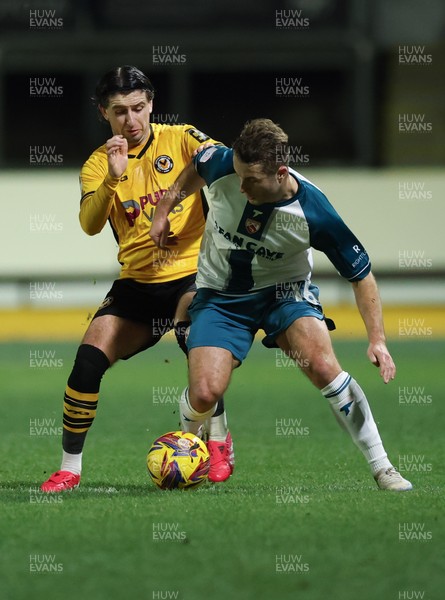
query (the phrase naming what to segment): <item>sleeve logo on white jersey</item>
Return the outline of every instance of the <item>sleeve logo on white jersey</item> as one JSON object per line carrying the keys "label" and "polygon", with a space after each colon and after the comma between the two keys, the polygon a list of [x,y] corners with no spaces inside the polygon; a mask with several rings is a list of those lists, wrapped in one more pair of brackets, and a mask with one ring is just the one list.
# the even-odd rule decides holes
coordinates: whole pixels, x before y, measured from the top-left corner
{"label": "sleeve logo on white jersey", "polygon": [[204,151],[204,153],[200,156],[199,161],[200,163],[204,163],[208,161],[215,152],[217,149],[217,147],[213,146]]}

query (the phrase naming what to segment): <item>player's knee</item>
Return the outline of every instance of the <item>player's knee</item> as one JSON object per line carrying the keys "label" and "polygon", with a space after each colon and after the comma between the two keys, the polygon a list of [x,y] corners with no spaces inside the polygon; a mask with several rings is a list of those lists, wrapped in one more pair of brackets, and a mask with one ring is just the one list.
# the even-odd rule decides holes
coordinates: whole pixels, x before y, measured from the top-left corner
{"label": "player's knee", "polygon": [[341,370],[335,356],[327,356],[320,353],[320,354],[307,359],[305,364],[302,368],[305,373],[313,384],[320,389],[332,382]]}
{"label": "player's knee", "polygon": [[211,407],[217,404],[222,397],[225,390],[214,382],[204,380],[200,382],[199,381],[198,385],[194,386],[193,393],[196,403],[198,403],[201,408],[201,410],[205,411],[210,410]]}
{"label": "player's knee", "polygon": [[188,335],[190,325],[190,321],[178,321],[174,326],[174,330],[176,339],[179,346],[186,356],[188,356],[188,351],[186,343]]}
{"label": "player's knee", "polygon": [[68,381],[69,386],[80,391],[89,391],[98,389],[102,377],[105,372],[110,366],[110,362],[105,354],[97,347],[87,344],[81,344],[78,349],[74,365]]}

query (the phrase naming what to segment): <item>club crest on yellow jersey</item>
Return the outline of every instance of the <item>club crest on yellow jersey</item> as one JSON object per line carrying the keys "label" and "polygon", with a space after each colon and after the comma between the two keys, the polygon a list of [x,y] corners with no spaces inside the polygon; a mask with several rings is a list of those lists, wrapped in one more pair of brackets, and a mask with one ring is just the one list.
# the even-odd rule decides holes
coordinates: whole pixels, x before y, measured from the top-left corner
{"label": "club crest on yellow jersey", "polygon": [[166,155],[160,155],[155,159],[154,164],[156,170],[161,173],[166,173],[170,172],[173,168],[174,164],[173,160],[170,156]]}

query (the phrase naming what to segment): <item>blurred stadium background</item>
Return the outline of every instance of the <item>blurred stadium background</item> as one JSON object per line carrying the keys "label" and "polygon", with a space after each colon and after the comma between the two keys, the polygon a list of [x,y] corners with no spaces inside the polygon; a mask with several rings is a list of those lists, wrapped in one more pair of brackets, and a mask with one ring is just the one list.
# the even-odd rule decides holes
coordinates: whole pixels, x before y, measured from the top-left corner
{"label": "blurred stadium background", "polygon": [[[445,150],[445,4],[440,0],[283,0],[277,1],[221,0],[160,1],[120,0],[0,0],[0,118],[3,134],[0,138],[0,190],[4,216],[1,222],[2,265],[0,275],[1,340],[39,337],[80,339],[91,313],[107,291],[118,270],[116,247],[111,230],[89,239],[78,224],[78,172],[85,159],[110,135],[107,126],[99,123],[91,98],[98,77],[119,64],[135,64],[151,77],[156,89],[154,122],[191,123],[229,145],[247,119],[265,115],[280,123],[290,136],[294,166],[321,187],[370,252],[385,304],[389,332],[399,337],[401,324],[417,318],[417,326],[432,327],[435,336],[444,331],[441,309],[444,302],[443,201]],[[316,256],[315,282],[321,284],[323,304],[337,308],[346,335],[364,331],[349,313],[352,301],[351,292],[323,256]]]}

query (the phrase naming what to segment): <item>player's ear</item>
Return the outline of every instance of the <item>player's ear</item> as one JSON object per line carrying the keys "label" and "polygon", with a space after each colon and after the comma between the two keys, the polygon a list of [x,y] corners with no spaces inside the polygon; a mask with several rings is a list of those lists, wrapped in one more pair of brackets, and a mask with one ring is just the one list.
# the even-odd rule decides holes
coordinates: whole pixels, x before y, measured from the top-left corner
{"label": "player's ear", "polygon": [[288,174],[288,168],[284,165],[280,165],[280,166],[278,169],[276,174],[279,181],[282,181],[284,177]]}
{"label": "player's ear", "polygon": [[103,118],[107,121],[109,120],[108,115],[107,117],[106,109],[101,105],[98,106],[98,107],[101,114]]}

